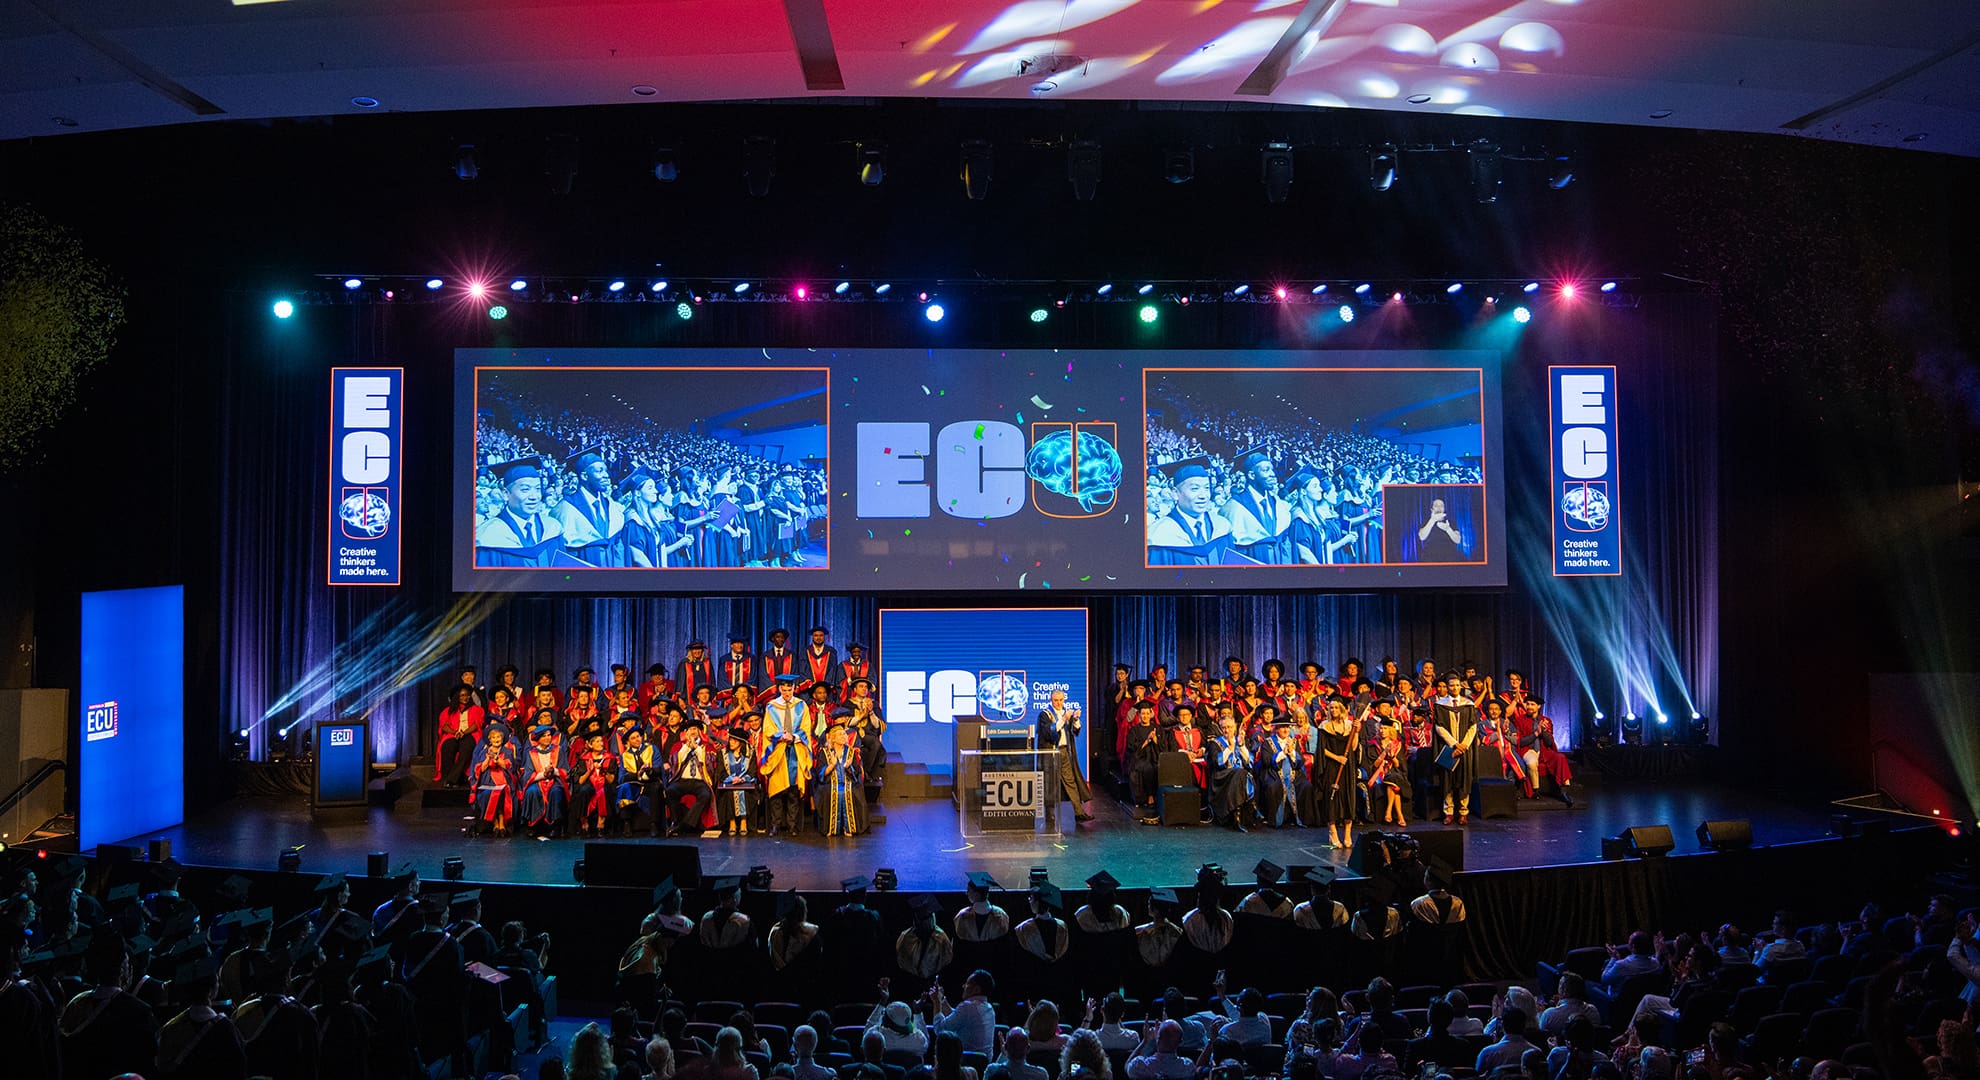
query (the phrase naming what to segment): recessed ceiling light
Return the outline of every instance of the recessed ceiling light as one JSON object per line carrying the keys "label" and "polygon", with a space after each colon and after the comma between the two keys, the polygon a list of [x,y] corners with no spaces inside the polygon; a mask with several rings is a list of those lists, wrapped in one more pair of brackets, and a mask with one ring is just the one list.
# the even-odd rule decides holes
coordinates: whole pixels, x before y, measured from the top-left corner
{"label": "recessed ceiling light", "polygon": [[356,96],[351,99],[351,104],[357,107],[369,109],[378,107],[380,103],[377,98],[366,96]]}
{"label": "recessed ceiling light", "polygon": [[1929,133],[1923,132],[1916,132],[1903,136],[1902,141],[1909,143],[1915,143],[1923,141],[1927,138]]}
{"label": "recessed ceiling light", "polygon": [[1422,104],[1429,103],[1432,99],[1431,95],[1426,93],[1410,95],[1407,99],[1410,103],[1417,104]]}
{"label": "recessed ceiling light", "polygon": [[654,96],[659,93],[658,89],[652,85],[644,84],[640,84],[630,87],[633,93],[640,96]]}
{"label": "recessed ceiling light", "polygon": [[1673,110],[1667,109],[1658,109],[1649,114],[1650,118],[1655,119],[1662,119],[1671,117]]}

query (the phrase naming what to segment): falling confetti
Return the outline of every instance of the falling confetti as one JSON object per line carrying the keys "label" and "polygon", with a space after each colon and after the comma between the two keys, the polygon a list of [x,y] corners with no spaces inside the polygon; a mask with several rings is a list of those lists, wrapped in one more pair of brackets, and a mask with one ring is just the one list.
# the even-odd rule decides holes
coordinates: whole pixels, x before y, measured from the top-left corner
{"label": "falling confetti", "polygon": [[907,528],[903,530],[904,536],[911,536],[912,532],[911,528]]}
{"label": "falling confetti", "polygon": [[1032,395],[1030,399],[1034,405],[1042,410],[1049,411],[1053,406],[1045,402],[1037,395]]}
{"label": "falling confetti", "polygon": [[982,423],[975,425],[974,434],[975,439],[982,440],[984,436],[985,427]]}
{"label": "falling confetti", "polygon": [[867,534],[869,538],[874,538],[874,534],[873,530],[867,530]]}
{"label": "falling confetti", "polygon": [[1021,424],[1025,422],[1023,416],[1021,412],[1014,414],[1017,422]]}
{"label": "falling confetti", "polygon": [[1028,572],[1021,574],[1018,580],[1018,587],[1022,589],[1025,587],[1026,579],[1028,576]]}
{"label": "falling confetti", "polygon": [[925,395],[931,395],[932,393],[929,387],[924,384],[921,387]]}
{"label": "falling confetti", "polygon": [[1079,580],[1083,582],[1090,581],[1091,579],[1091,575],[1085,575],[1087,576],[1082,576]]}

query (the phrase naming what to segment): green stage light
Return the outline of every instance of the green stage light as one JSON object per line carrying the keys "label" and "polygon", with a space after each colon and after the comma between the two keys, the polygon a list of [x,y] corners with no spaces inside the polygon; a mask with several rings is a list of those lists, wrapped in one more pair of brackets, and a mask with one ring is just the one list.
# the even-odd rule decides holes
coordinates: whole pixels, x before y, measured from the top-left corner
{"label": "green stage light", "polygon": [[295,307],[291,301],[286,299],[276,300],[272,306],[272,314],[279,319],[289,319],[294,313]]}
{"label": "green stage light", "polygon": [[506,318],[509,313],[507,308],[502,305],[495,305],[489,308],[488,313],[489,317],[493,320],[501,320]]}
{"label": "green stage light", "polygon": [[1041,307],[1032,310],[1030,314],[1030,320],[1034,323],[1042,323],[1046,321],[1048,317],[1048,313],[1047,309]]}
{"label": "green stage light", "polygon": [[688,320],[692,318],[694,313],[692,305],[685,301],[677,302],[675,310],[677,317],[681,320]]}
{"label": "green stage light", "polygon": [[1139,309],[1139,318],[1142,323],[1147,324],[1153,324],[1159,319],[1159,312],[1155,305],[1145,305]]}

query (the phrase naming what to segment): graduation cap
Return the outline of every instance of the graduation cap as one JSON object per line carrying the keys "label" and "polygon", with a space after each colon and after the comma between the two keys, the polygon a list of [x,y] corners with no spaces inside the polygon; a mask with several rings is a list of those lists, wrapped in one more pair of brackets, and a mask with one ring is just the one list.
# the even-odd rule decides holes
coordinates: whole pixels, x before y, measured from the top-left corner
{"label": "graduation cap", "polygon": [[931,895],[925,894],[919,894],[912,898],[909,903],[910,911],[917,916],[931,916],[938,910],[937,900]]}
{"label": "graduation cap", "polygon": [[1328,864],[1309,868],[1305,871],[1304,880],[1311,886],[1322,889],[1329,889],[1338,876],[1337,870]]}
{"label": "graduation cap", "polygon": [[1360,910],[1376,909],[1387,905],[1395,898],[1396,888],[1392,881],[1387,876],[1377,876],[1367,880],[1363,886]]}
{"label": "graduation cap", "polygon": [[967,876],[968,885],[972,888],[988,891],[1000,887],[988,872],[979,871],[968,871]]}
{"label": "graduation cap", "polygon": [[707,646],[703,641],[697,639],[690,641],[686,647],[690,651],[700,649],[705,650]]}
{"label": "graduation cap", "polygon": [[798,892],[794,887],[779,894],[776,903],[776,914],[779,919],[788,917],[800,905],[800,898]]}
{"label": "graduation cap", "polygon": [[555,735],[557,730],[554,725],[543,723],[539,723],[530,729],[530,738],[533,739],[546,735]]}
{"label": "graduation cap", "polygon": [[1180,907],[1180,901],[1174,889],[1167,887],[1158,887],[1150,890],[1149,896],[1151,904],[1160,904],[1172,907]]}
{"label": "graduation cap", "polygon": [[1432,855],[1426,865],[1424,873],[1425,887],[1431,891],[1448,890],[1454,882],[1455,869],[1441,856]]}
{"label": "graduation cap", "polygon": [[771,640],[775,640],[781,637],[786,639],[790,636],[788,632],[785,628],[780,627],[772,630],[768,636]]}
{"label": "graduation cap", "polygon": [[872,886],[869,878],[863,875],[856,875],[842,880],[841,885],[843,891],[849,893],[864,893]]}
{"label": "graduation cap", "polygon": [[809,634],[818,634],[822,633],[829,636],[830,631],[826,628],[822,626],[815,626],[808,631]]}
{"label": "graduation cap", "polygon": [[573,472],[580,473],[584,472],[591,464],[603,461],[605,452],[602,445],[594,445],[580,450],[562,460],[563,466]]}
{"label": "graduation cap", "polygon": [[1210,460],[1207,456],[1200,456],[1156,466],[1173,486],[1186,480],[1199,477],[1207,479],[1210,475],[1208,467]]}
{"label": "graduation cap", "polygon": [[182,877],[184,869],[175,859],[168,859],[151,865],[148,877],[161,888],[173,888]]}
{"label": "graduation cap", "polygon": [[196,908],[188,903],[177,907],[165,920],[161,933],[168,939],[176,937],[192,937],[198,925],[199,914]]}
{"label": "graduation cap", "polygon": [[799,676],[794,673],[785,673],[775,677],[775,681],[780,684],[789,684],[794,686],[801,681]]}
{"label": "graduation cap", "polygon": [[320,879],[313,888],[312,892],[319,895],[333,892],[342,887],[346,884],[346,875],[342,872],[335,872]]}
{"label": "graduation cap", "polygon": [[1529,693],[1526,697],[1526,704],[1530,706],[1536,707],[1544,705],[1544,699],[1538,695]]}
{"label": "graduation cap", "polygon": [[743,879],[740,875],[725,875],[711,878],[708,883],[710,888],[717,896],[721,896],[740,891]]}
{"label": "graduation cap", "polygon": [[274,908],[245,908],[228,912],[216,918],[213,925],[217,929],[225,927],[237,927],[244,932],[266,925],[273,925]]}
{"label": "graduation cap", "polygon": [[390,880],[399,888],[403,888],[415,881],[418,876],[416,868],[410,863],[404,863],[390,876]]}
{"label": "graduation cap", "polygon": [[86,872],[87,864],[79,857],[72,855],[64,855],[51,860],[47,868],[47,876],[51,884],[70,881],[81,876]]}
{"label": "graduation cap", "polygon": [[523,479],[541,478],[548,469],[541,456],[531,455],[502,462],[488,464],[484,468],[497,479],[505,488]]}
{"label": "graduation cap", "polygon": [[1108,893],[1117,890],[1121,884],[1110,873],[1103,869],[1086,879],[1086,882],[1095,893]]}
{"label": "graduation cap", "polygon": [[690,728],[701,729],[705,728],[705,723],[698,715],[692,714],[688,714],[684,718],[681,728],[686,729]]}
{"label": "graduation cap", "polygon": [[1319,478],[1318,474],[1309,467],[1302,467],[1293,474],[1285,483],[1283,490],[1283,496],[1290,498],[1296,495],[1312,481]]}
{"label": "graduation cap", "polygon": [[1281,881],[1285,873],[1284,868],[1266,859],[1261,859],[1254,868],[1257,882],[1261,885],[1275,885]]}
{"label": "graduation cap", "polygon": [[390,965],[391,959],[389,946],[378,946],[367,951],[357,958],[353,967],[353,974],[379,964]]}
{"label": "graduation cap", "polygon": [[662,878],[653,890],[653,902],[656,907],[666,902],[666,900],[678,891],[675,881],[671,874]]}
{"label": "graduation cap", "polygon": [[[573,679],[580,678],[586,674],[595,674],[595,669],[588,665],[582,665],[574,670]],[[589,689],[588,685],[574,688],[577,689]]]}
{"label": "graduation cap", "polygon": [[450,894],[449,904],[450,908],[460,908],[480,903],[481,897],[480,888],[468,888]]}
{"label": "graduation cap", "polygon": [[206,949],[207,943],[195,935],[181,938],[165,948],[160,957],[169,963],[183,963],[193,952]]}
{"label": "graduation cap", "polygon": [[665,664],[655,663],[647,667],[645,674],[649,676],[660,675],[664,676],[668,673],[668,669]]}
{"label": "graduation cap", "polygon": [[1063,894],[1060,888],[1048,881],[1042,881],[1033,888],[1033,895],[1049,909],[1053,911],[1063,911]]}
{"label": "graduation cap", "polygon": [[210,955],[181,962],[174,967],[171,981],[175,984],[188,983],[214,978],[217,974],[221,964],[220,958]]}
{"label": "graduation cap", "polygon": [[1200,866],[1197,875],[1197,883],[1199,887],[1206,884],[1223,885],[1226,880],[1226,874],[1221,865],[1214,863],[1205,863]]}
{"label": "graduation cap", "polygon": [[1135,702],[1133,707],[1138,711],[1154,711],[1157,707],[1156,702],[1151,699],[1144,699]]}
{"label": "graduation cap", "polygon": [[1239,451],[1235,457],[1235,461],[1240,471],[1248,472],[1259,461],[1271,462],[1273,458],[1269,445],[1261,444]]}
{"label": "graduation cap", "polygon": [[423,913],[428,914],[446,914],[449,908],[449,898],[447,893],[435,891],[428,891],[418,896],[417,903]]}

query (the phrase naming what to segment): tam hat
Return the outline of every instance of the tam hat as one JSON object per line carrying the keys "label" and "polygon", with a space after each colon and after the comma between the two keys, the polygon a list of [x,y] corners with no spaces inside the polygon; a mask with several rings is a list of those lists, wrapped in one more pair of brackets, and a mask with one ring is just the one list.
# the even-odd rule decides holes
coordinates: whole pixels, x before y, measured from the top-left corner
{"label": "tam hat", "polygon": [[487,464],[484,468],[497,479],[502,486],[506,487],[524,479],[541,478],[548,468],[540,456],[531,455],[503,462]]}
{"label": "tam hat", "polygon": [[1199,477],[1208,478],[1210,474],[1207,466],[1210,460],[1206,455],[1161,465],[1157,467],[1169,481],[1172,486],[1186,480]]}
{"label": "tam hat", "polygon": [[967,876],[968,885],[976,889],[987,890],[999,888],[998,883],[985,871],[968,871]]}
{"label": "tam hat", "polygon": [[1432,855],[1426,866],[1424,874],[1425,885],[1430,891],[1448,890],[1454,881],[1455,870],[1445,859]]}
{"label": "tam hat", "polygon": [[788,631],[784,628],[781,627],[773,629],[768,636],[772,641],[781,637],[786,639],[790,636]]}
{"label": "tam hat", "polygon": [[1282,880],[1285,872],[1283,868],[1269,860],[1261,859],[1254,868],[1257,882],[1262,885],[1273,885]]}
{"label": "tam hat", "polygon": [[604,461],[604,449],[602,445],[595,445],[581,450],[563,460],[562,464],[571,471],[581,473],[592,464]]}
{"label": "tam hat", "polygon": [[1151,904],[1161,904],[1176,907],[1180,907],[1180,901],[1174,889],[1166,887],[1158,887],[1150,890],[1149,895]]}
{"label": "tam hat", "polygon": [[921,916],[931,915],[935,913],[938,907],[937,902],[933,896],[926,894],[920,894],[910,900],[909,907],[914,914]]}
{"label": "tam hat", "polygon": [[1307,869],[1303,878],[1309,885],[1322,889],[1329,889],[1339,874],[1333,866],[1323,865]]}
{"label": "tam hat", "polygon": [[787,917],[798,907],[800,900],[797,888],[791,888],[779,894],[776,904],[776,914],[779,919]]}
{"label": "tam hat", "polygon": [[655,887],[652,895],[654,904],[657,906],[663,903],[672,895],[678,891],[673,876],[669,875],[662,878]]}
{"label": "tam hat", "polygon": [[648,676],[657,675],[666,675],[669,669],[663,664],[655,663],[648,666],[645,672]]}
{"label": "tam hat", "polygon": [[346,876],[342,871],[323,876],[313,887],[312,892],[318,894],[325,894],[333,892],[342,887],[346,884]]}
{"label": "tam hat", "polygon": [[649,466],[642,465],[634,468],[620,480],[614,492],[621,496],[634,492],[648,480],[658,483],[661,478],[660,473]]}
{"label": "tam hat", "polygon": [[729,643],[734,644],[747,644],[748,640],[747,636],[739,632],[733,631],[728,636]]}
{"label": "tam hat", "polygon": [[812,634],[816,634],[823,633],[829,636],[830,632],[828,629],[822,626],[815,626],[807,633]]}
{"label": "tam hat", "polygon": [[721,896],[740,891],[743,879],[740,875],[725,875],[709,879],[709,887],[717,896]]}
{"label": "tam hat", "polygon": [[1093,891],[1099,893],[1110,892],[1118,889],[1120,884],[1109,872],[1103,869],[1086,879],[1086,882]]}
{"label": "tam hat", "polygon": [[690,651],[698,649],[706,650],[706,643],[698,639],[690,641],[685,648]]}
{"label": "tam hat", "polygon": [[1247,472],[1260,461],[1271,462],[1273,458],[1269,447],[1263,444],[1242,450],[1237,454],[1235,459],[1239,469]]}
{"label": "tam hat", "polygon": [[1038,899],[1049,909],[1053,911],[1063,911],[1063,894],[1060,888],[1048,881],[1042,881],[1033,888],[1032,893]]}
{"label": "tam hat", "polygon": [[481,898],[481,892],[479,888],[469,888],[452,893],[449,898],[449,908],[457,908],[479,903]]}

